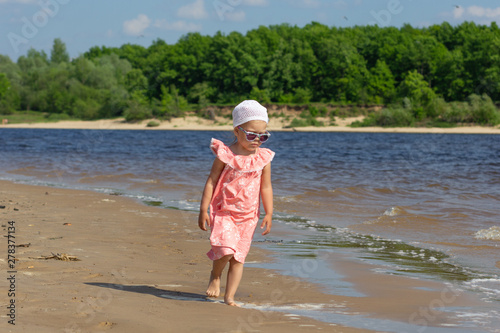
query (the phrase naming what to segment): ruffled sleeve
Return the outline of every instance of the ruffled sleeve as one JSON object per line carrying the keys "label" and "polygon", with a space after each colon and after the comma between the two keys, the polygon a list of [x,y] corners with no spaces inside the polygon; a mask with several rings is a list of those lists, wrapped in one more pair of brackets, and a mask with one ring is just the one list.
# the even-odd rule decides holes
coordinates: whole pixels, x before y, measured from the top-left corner
{"label": "ruffled sleeve", "polygon": [[273,160],[275,153],[269,149],[265,148],[259,148],[258,153],[251,155],[247,156],[241,155],[236,155],[231,151],[229,147],[225,145],[222,141],[215,139],[211,140],[210,148],[215,155],[224,163],[232,168],[240,171],[249,172],[262,170],[263,168]]}
{"label": "ruffled sleeve", "polygon": [[234,159],[234,155],[233,153],[222,141],[212,138],[211,141],[210,148],[217,158],[221,160],[223,163],[228,164]]}

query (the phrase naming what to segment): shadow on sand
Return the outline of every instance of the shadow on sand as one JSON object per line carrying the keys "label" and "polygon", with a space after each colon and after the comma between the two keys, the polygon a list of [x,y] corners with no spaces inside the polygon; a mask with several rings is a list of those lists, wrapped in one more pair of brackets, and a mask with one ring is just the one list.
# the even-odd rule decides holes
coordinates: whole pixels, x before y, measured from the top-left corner
{"label": "shadow on sand", "polygon": [[217,300],[208,298],[204,295],[200,294],[185,292],[174,291],[162,289],[153,286],[143,285],[127,285],[108,283],[100,283],[96,282],[94,283],[84,283],[87,285],[117,290],[137,293],[151,295],[162,298],[177,300],[188,301],[198,301],[216,303],[223,303]]}

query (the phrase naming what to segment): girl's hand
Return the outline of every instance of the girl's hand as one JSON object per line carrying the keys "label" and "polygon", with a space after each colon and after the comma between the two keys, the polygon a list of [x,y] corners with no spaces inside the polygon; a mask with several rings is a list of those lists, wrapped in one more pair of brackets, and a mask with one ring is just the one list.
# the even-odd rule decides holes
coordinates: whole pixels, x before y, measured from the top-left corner
{"label": "girl's hand", "polygon": [[207,231],[207,225],[211,224],[210,223],[209,216],[207,212],[200,212],[198,220],[199,226],[200,229],[206,231]]}
{"label": "girl's hand", "polygon": [[271,231],[272,223],[272,216],[266,215],[263,220],[261,225],[261,229],[265,229],[264,230],[262,234],[262,235],[266,235],[267,234]]}

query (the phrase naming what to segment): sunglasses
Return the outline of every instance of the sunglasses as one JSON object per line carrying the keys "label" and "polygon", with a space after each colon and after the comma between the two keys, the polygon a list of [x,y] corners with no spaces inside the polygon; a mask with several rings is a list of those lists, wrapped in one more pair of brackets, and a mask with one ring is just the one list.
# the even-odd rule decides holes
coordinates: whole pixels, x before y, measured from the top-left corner
{"label": "sunglasses", "polygon": [[266,142],[270,137],[271,135],[270,133],[266,131],[266,133],[262,134],[255,133],[253,132],[249,132],[244,129],[240,126],[237,127],[237,128],[245,133],[246,136],[246,140],[251,142],[253,141],[257,138],[259,138],[259,141],[262,143]]}

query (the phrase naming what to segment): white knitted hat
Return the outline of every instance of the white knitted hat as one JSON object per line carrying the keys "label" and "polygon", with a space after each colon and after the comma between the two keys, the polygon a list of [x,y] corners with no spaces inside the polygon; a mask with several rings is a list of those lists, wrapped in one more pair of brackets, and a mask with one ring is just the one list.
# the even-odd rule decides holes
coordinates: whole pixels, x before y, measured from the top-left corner
{"label": "white knitted hat", "polygon": [[255,100],[245,100],[239,104],[235,107],[232,113],[233,119],[233,128],[252,120],[263,120],[268,124],[269,120],[267,112],[267,109]]}

